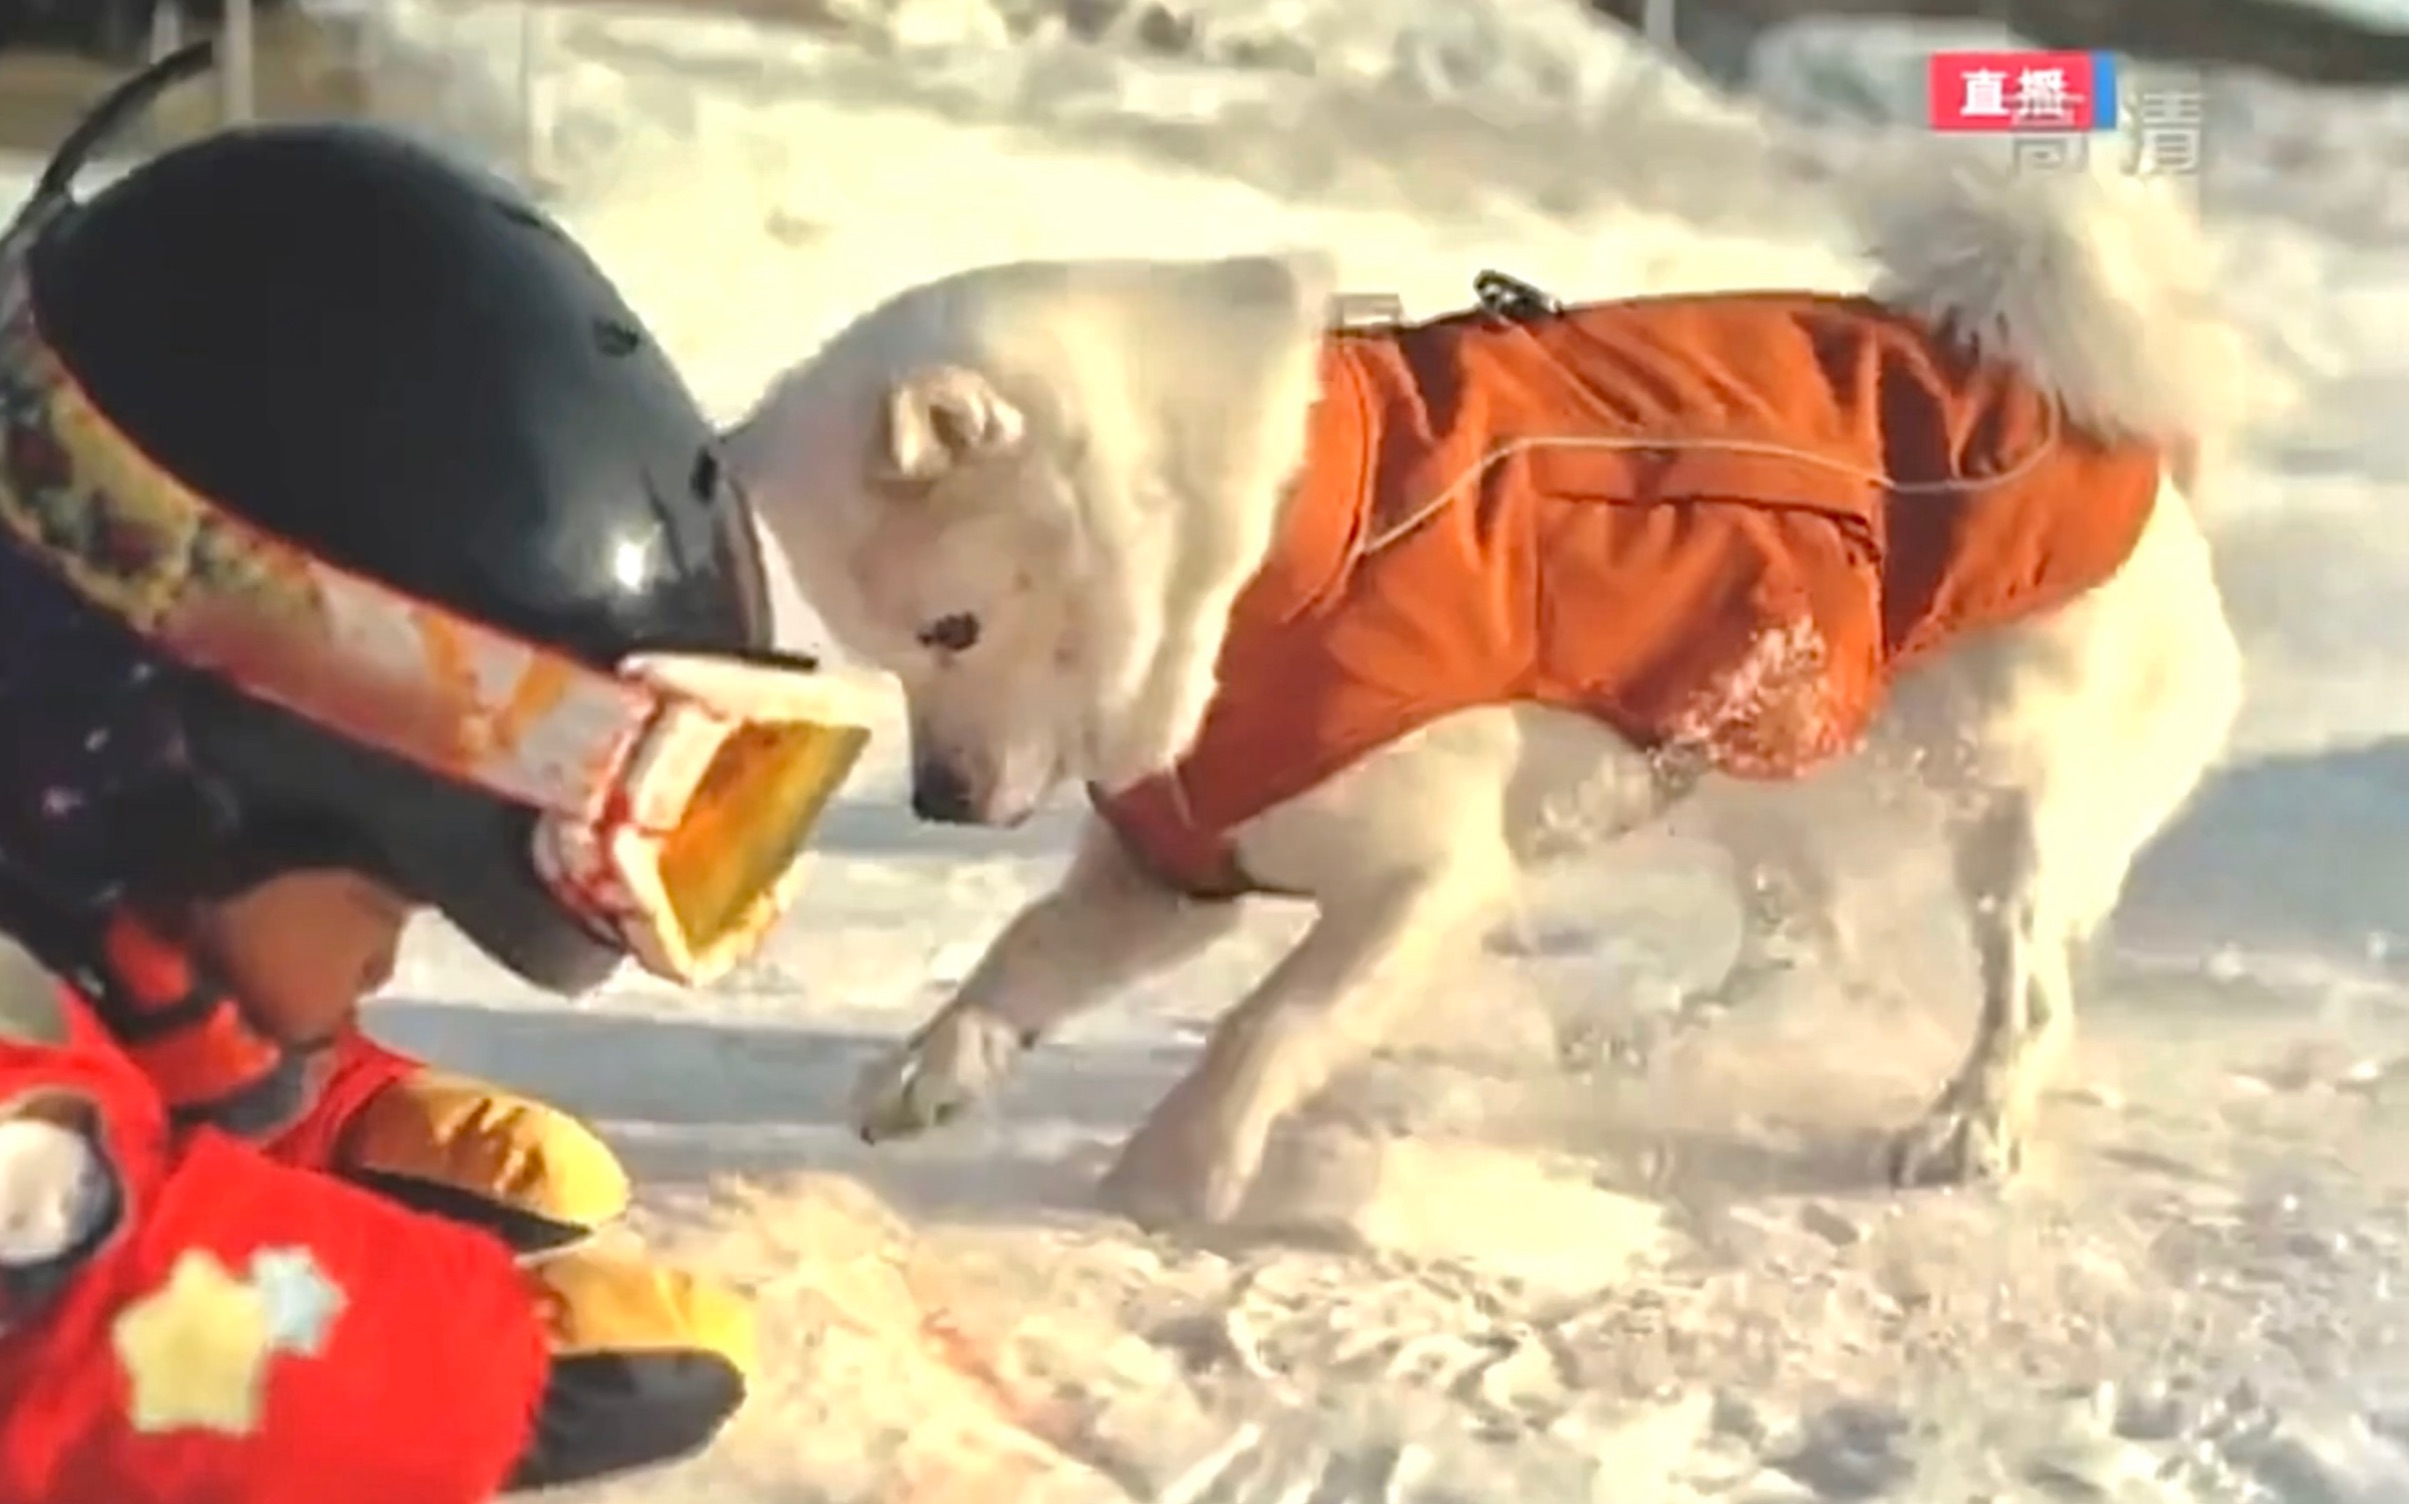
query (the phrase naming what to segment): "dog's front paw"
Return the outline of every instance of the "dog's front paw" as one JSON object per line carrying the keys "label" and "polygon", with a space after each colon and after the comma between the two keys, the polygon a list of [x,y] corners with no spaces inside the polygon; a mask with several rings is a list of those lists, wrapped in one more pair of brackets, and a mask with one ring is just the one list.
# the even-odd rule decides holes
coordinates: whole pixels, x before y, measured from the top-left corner
{"label": "dog's front paw", "polygon": [[1237,1217],[1259,1166],[1262,1152],[1207,1115],[1184,1112],[1175,1100],[1157,1111],[1130,1139],[1100,1185],[1103,1206],[1152,1232],[1170,1232],[1186,1227],[1225,1225]]}
{"label": "dog's front paw", "polygon": [[852,1119],[862,1140],[872,1143],[908,1137],[945,1124],[988,1096],[1010,1073],[1029,1044],[1016,1029],[981,1008],[947,1007],[900,1048],[867,1068],[856,1085]]}
{"label": "dog's front paw", "polygon": [[2022,1156],[2021,1136],[2005,1111],[1987,1104],[1965,1104],[1948,1095],[1893,1140],[1888,1157],[1891,1183],[1899,1188],[1924,1188],[2005,1182],[2020,1169]]}

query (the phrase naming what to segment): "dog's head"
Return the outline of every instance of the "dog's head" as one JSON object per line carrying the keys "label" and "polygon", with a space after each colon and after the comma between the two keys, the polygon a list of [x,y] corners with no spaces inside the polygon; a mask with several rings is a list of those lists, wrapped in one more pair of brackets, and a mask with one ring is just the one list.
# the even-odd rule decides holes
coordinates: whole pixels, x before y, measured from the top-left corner
{"label": "dog's head", "polygon": [[763,498],[762,519],[781,539],[806,601],[847,652],[898,677],[909,713],[914,810],[924,818],[955,823],[1011,824],[1031,813],[1063,772],[1061,723],[1073,713],[1061,661],[1070,644],[1071,612],[1061,586],[1077,567],[1078,535],[1048,448],[1032,442],[1029,416],[978,373],[962,367],[932,365],[884,382],[851,425],[827,425],[827,414],[811,414],[809,427],[845,429],[790,453],[794,461],[772,472],[783,484],[808,477],[803,490],[771,489]]}
{"label": "dog's head", "polygon": [[[1281,479],[1297,464],[1328,292],[1319,262],[1248,258],[1209,263],[1030,263],[979,270],[908,291],[864,317],[781,381],[728,440],[729,458],[787,553],[808,603],[847,650],[898,677],[909,705],[915,813],[932,820],[1007,826],[1026,818],[1063,779],[1113,779],[1129,770],[1131,735],[1172,641],[1194,658],[1192,619],[1221,610],[1267,549]],[[1183,660],[1175,672],[1192,692],[1137,739],[1152,746],[1134,760],[1160,763],[1187,741],[1209,695],[1216,625],[1198,667]]]}

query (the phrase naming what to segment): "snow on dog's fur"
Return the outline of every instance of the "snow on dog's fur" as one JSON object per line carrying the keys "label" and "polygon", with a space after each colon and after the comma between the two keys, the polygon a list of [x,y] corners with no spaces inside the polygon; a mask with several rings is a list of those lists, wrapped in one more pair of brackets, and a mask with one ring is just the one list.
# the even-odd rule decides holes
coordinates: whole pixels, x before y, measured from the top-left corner
{"label": "snow on dog's fur", "polygon": [[[1172,765],[1198,732],[1231,606],[1265,557],[1304,444],[1333,286],[1328,266],[1306,257],[1034,263],[971,271],[897,295],[784,378],[729,438],[730,455],[819,615],[846,646],[899,676],[910,707],[916,809],[930,818],[998,825],[1019,821],[1065,779],[1117,788]],[[2241,353],[2205,298],[2194,226],[2151,185],[1935,163],[1888,178],[1864,210],[1882,301],[2015,363],[2089,428],[2157,442],[2179,456],[2137,545],[2110,579],[2059,609],[1959,641],[1899,680],[1873,738],[1946,796],[1960,887],[1982,960],[1983,993],[1975,1041],[1961,1069],[1894,1151],[1902,1183],[2005,1173],[2072,1024],[2070,952],[2108,916],[2133,857],[2181,805],[2219,753],[2239,704],[2240,666],[2188,491],[2238,410]],[[1236,854],[1260,884],[1310,897],[1318,917],[1301,941],[1224,1020],[1200,1060],[1127,1145],[1107,1184],[1119,1206],[1148,1220],[1219,1219],[1237,1210],[1276,1122],[1384,1036],[1442,962],[1494,920],[1520,868],[1573,826],[1602,839],[1654,818],[1667,796],[1647,757],[1592,718],[1533,705],[1504,705],[1446,715],[1237,828]],[[1154,880],[1095,823],[1062,883],[1012,921],[956,996],[864,1082],[858,1121],[871,1136],[918,1132],[986,1096],[1031,1043],[1065,1018],[1226,932],[1236,905],[1192,902]]]}

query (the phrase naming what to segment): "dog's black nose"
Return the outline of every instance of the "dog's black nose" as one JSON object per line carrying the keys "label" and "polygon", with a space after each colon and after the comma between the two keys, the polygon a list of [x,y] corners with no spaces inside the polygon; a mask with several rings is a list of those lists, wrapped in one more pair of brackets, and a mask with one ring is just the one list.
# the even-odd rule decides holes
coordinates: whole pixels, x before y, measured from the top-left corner
{"label": "dog's black nose", "polygon": [[974,823],[975,815],[971,789],[967,780],[949,764],[931,762],[914,766],[912,809],[917,818],[928,822],[961,824]]}

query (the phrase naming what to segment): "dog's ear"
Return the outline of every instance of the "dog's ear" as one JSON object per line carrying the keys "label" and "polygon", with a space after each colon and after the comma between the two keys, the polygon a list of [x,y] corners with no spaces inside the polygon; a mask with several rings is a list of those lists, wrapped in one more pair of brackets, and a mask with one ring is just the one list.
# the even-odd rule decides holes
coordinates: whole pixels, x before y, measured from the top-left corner
{"label": "dog's ear", "polygon": [[877,457],[880,470],[890,479],[920,483],[931,482],[962,466],[1018,447],[1027,435],[1025,415],[979,372],[960,367],[941,367],[913,374],[897,383],[887,395],[885,430]]}

